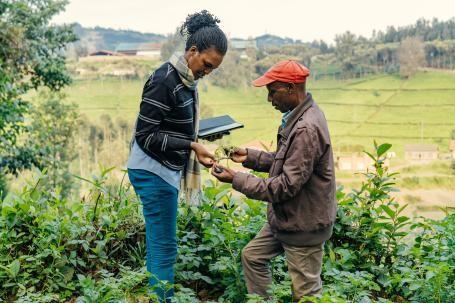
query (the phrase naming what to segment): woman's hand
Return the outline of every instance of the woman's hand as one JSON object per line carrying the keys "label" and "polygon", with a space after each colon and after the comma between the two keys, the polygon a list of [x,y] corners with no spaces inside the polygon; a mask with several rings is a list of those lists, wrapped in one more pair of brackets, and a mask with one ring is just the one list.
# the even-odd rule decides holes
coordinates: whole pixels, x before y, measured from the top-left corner
{"label": "woman's hand", "polygon": [[233,154],[232,152],[231,159],[232,161],[238,163],[243,163],[247,158],[247,150],[243,148],[239,148],[235,150]]}
{"label": "woman's hand", "polygon": [[196,154],[198,161],[203,165],[208,168],[212,167],[215,162],[215,156],[211,153],[201,144],[196,142],[191,142],[191,147]]}
{"label": "woman's hand", "polygon": [[234,176],[236,172],[233,170],[229,168],[224,167],[216,163],[215,163],[213,167],[212,168],[212,175],[216,177],[219,181],[227,183],[232,183],[233,181]]}
{"label": "woman's hand", "polygon": [[228,135],[231,133],[227,131],[228,132],[220,133],[207,137],[206,137],[202,140],[206,140],[210,142],[211,142],[221,139],[224,135]]}

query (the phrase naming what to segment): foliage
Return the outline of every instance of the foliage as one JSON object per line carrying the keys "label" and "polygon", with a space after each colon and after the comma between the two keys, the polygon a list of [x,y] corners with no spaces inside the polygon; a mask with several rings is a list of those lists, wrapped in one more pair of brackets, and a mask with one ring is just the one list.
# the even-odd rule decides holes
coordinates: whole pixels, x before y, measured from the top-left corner
{"label": "foliage", "polygon": [[[338,190],[339,207],[333,236],[327,246],[328,257],[324,264],[324,279],[327,285],[327,291],[351,302],[363,302],[381,298],[394,301],[413,300],[418,297],[426,296],[427,302],[449,302],[439,299],[455,296],[453,285],[455,277],[453,273],[446,276],[444,280],[439,279],[426,279],[427,275],[433,277],[439,274],[446,274],[448,269],[454,267],[453,253],[450,253],[450,246],[455,244],[453,235],[449,235],[455,216],[450,214],[445,220],[453,222],[445,224],[444,237],[435,232],[430,234],[431,241],[438,242],[435,254],[430,257],[432,265],[438,264],[436,268],[437,273],[431,274],[420,263],[424,260],[413,252],[424,253],[419,245],[422,235],[427,234],[428,230],[416,230],[425,226],[433,228],[441,222],[427,220],[411,225],[411,219],[401,214],[407,205],[398,205],[391,193],[397,190],[394,186],[396,174],[390,173],[385,165],[385,153],[391,148],[390,144],[375,145],[375,153],[367,153],[374,162],[374,169],[364,174],[365,180],[360,188],[347,195]],[[410,230],[417,234],[414,239],[406,241],[405,237],[409,237]],[[429,287],[432,294],[440,294],[439,298],[428,296],[427,291]],[[423,284],[427,286],[420,288],[416,286]],[[419,299],[413,302],[425,302]]]}
{"label": "foliage", "polygon": [[177,28],[173,34],[169,34],[167,37],[166,41],[162,44],[161,49],[161,61],[165,61],[169,60],[173,53],[178,52],[182,52],[183,54],[185,47],[185,41],[183,37],[180,33],[179,28]]}
{"label": "foliage", "polygon": [[75,110],[76,106],[72,105],[64,104],[56,98],[52,98],[42,102],[35,107],[32,113],[32,120],[30,128],[31,135],[28,140],[29,145],[36,145],[35,149],[39,151],[39,155],[38,162],[40,167],[46,167],[47,171],[48,181],[47,186],[48,190],[54,189],[60,187],[63,195],[67,195],[72,187],[71,176],[69,169],[70,163],[76,158],[76,152],[73,147],[75,142],[74,138],[77,130],[78,116]]}
{"label": "foliage", "polygon": [[427,20],[423,18],[419,18],[414,24],[396,28],[392,26],[387,27],[386,32],[380,31],[374,33],[373,38],[378,41],[385,43],[395,42],[399,42],[409,37],[414,37],[418,36],[422,37],[424,41],[443,40],[451,40],[455,39],[455,18],[452,18],[446,21],[438,20],[436,17],[431,20]]}
{"label": "foliage", "polygon": [[193,288],[199,296],[210,298],[220,297],[230,301],[239,300],[245,296],[245,288],[242,276],[240,257],[241,250],[263,225],[264,221],[264,206],[261,202],[245,199],[241,202],[238,198],[232,196],[229,185],[216,186],[214,182],[209,182],[205,188],[201,207],[183,205],[179,211],[179,257],[176,268],[176,273],[178,278],[184,286]]}
{"label": "foliage", "polygon": [[239,52],[234,50],[230,50],[224,57],[223,62],[209,77],[210,80],[214,85],[225,88],[230,88],[245,89],[249,87],[251,82],[256,76],[253,69],[255,60],[255,56],[248,56]]}
{"label": "foliage", "polygon": [[397,54],[400,66],[400,73],[402,77],[408,78],[416,73],[419,67],[423,66],[425,61],[424,46],[423,42],[418,38],[406,38],[401,42],[399,47],[397,50]]}
{"label": "foliage", "polygon": [[2,203],[0,221],[0,283],[2,287],[0,291],[0,298],[26,297],[35,293],[48,294],[63,299],[84,291],[90,279],[105,279],[113,274],[117,277],[122,275],[122,268],[133,267],[137,270],[143,265],[144,243],[144,226],[138,211],[138,204],[131,202],[123,187],[111,188],[104,184],[109,170],[105,170],[91,182],[93,187],[89,194],[77,203],[71,203],[56,192],[51,192],[40,184],[45,176],[40,175],[17,196],[8,196]]}
{"label": "foliage", "polygon": [[76,40],[70,27],[49,25],[51,18],[64,9],[66,1],[45,0],[41,1],[25,0],[19,1],[1,1],[0,6],[0,57],[0,169],[2,174],[6,172],[15,174],[21,169],[30,167],[36,163],[36,151],[29,145],[25,145],[18,141],[19,136],[28,130],[24,122],[24,118],[29,109],[29,103],[21,98],[27,91],[41,87],[46,87],[54,91],[59,90],[71,81],[65,70],[65,65],[63,49],[67,43]]}
{"label": "foliage", "polygon": [[[111,169],[106,169],[88,181],[92,185],[90,192],[79,201],[69,201],[56,192],[46,190],[40,183],[45,176],[40,175],[16,196],[11,194],[2,201],[0,211],[0,298],[7,301],[30,302],[65,302],[69,300],[80,302],[150,302],[151,298],[146,288],[144,226],[139,202],[128,185],[106,183]],[[412,221],[401,213],[405,206],[397,204],[392,195],[396,175],[390,173],[384,163],[389,144],[375,145],[374,152],[368,154],[374,161],[374,168],[363,175],[364,181],[360,189],[347,194],[338,189],[339,208],[333,238],[327,242],[323,268],[324,292],[320,298],[303,298],[312,302],[452,302],[455,298],[454,248],[455,244],[455,215],[446,210],[446,217],[439,221],[420,218]],[[179,206],[178,227],[179,252],[176,268],[176,291],[175,302],[215,301],[220,302],[265,302],[255,295],[246,295],[240,258],[241,250],[263,225],[265,218],[265,203],[232,194],[230,186],[209,182],[205,184],[200,207],[183,203]],[[280,256],[271,263],[274,282],[270,289],[273,299],[268,302],[291,302],[291,284],[284,257]]]}

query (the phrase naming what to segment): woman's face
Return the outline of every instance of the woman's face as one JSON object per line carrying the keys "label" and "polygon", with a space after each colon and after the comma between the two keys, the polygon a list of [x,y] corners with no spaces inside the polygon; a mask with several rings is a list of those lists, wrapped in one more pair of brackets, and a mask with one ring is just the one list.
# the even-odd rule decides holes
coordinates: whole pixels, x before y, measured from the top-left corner
{"label": "woman's face", "polygon": [[192,72],[194,76],[195,80],[200,79],[209,74],[214,70],[219,67],[223,60],[224,56],[218,53],[214,47],[209,48],[199,53],[197,46],[193,46],[186,52],[185,57],[188,63],[188,66]]}

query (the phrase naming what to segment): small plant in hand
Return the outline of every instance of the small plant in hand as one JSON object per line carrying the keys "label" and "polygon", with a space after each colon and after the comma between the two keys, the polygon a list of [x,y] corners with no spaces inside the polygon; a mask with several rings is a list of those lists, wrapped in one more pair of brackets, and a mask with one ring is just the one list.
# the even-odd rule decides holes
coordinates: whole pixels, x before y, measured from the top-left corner
{"label": "small plant in hand", "polygon": [[220,145],[215,151],[215,157],[216,161],[227,160],[231,159],[231,158],[234,154],[239,148],[235,146],[229,145]]}
{"label": "small plant in hand", "polygon": [[[239,149],[238,147],[230,145],[221,145],[216,149],[214,153],[215,155],[215,159],[218,163],[223,160],[226,160],[226,166],[229,167],[229,161],[237,150]],[[216,173],[220,173],[224,170],[223,169],[215,166],[214,170]]]}

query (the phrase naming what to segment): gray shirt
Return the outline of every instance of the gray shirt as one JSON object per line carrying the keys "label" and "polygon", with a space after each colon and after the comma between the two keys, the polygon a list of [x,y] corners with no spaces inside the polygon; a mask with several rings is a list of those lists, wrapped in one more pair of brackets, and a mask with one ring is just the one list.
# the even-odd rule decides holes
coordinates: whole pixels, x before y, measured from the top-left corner
{"label": "gray shirt", "polygon": [[143,152],[134,139],[127,164],[127,169],[140,169],[148,171],[153,173],[159,176],[166,182],[178,190],[180,189],[181,171],[172,170],[163,165],[159,162]]}

